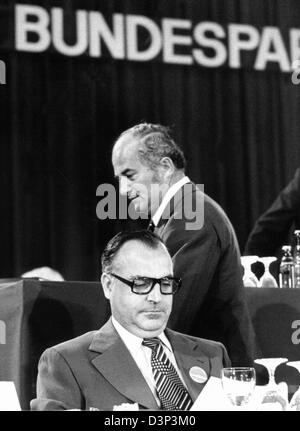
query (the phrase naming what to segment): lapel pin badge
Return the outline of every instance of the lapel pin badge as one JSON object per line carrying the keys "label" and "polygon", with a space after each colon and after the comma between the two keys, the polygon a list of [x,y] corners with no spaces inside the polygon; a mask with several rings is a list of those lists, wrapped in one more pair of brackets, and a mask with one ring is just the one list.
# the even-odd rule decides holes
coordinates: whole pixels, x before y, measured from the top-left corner
{"label": "lapel pin badge", "polygon": [[189,371],[189,376],[190,374],[191,379],[198,383],[202,383],[206,382],[208,378],[207,374],[202,368],[197,366],[193,366]]}

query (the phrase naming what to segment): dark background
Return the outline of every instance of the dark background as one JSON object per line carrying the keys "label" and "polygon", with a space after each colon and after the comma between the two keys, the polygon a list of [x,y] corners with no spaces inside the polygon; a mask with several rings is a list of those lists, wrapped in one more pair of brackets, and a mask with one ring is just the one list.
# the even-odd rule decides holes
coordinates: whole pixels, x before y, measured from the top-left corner
{"label": "dark background", "polygon": [[165,64],[158,60],[144,63],[112,59],[109,55],[99,58],[91,58],[87,54],[76,57],[67,57],[50,49],[42,53],[17,52],[14,45],[14,3],[37,4],[48,9],[55,6],[63,7],[67,14],[79,9],[101,11],[107,19],[115,12],[146,15],[151,18],[173,17],[192,20],[194,24],[205,20],[217,22],[226,30],[229,23],[246,23],[260,29],[265,26],[278,26],[285,38],[290,28],[300,27],[300,2],[296,0],[283,1],[267,0],[155,0],[15,1],[1,1],[0,3],[0,58],[7,63],[7,85],[0,85],[0,251],[0,277],[12,277],[38,266],[48,265],[58,270],[69,280],[97,280],[100,273],[100,256],[106,242],[122,228],[132,227],[133,223],[110,220],[100,221],[96,215],[96,206],[99,201],[95,190],[100,183],[114,183],[110,159],[113,142],[121,131],[143,120],[173,126],[174,136],[185,152],[188,163],[187,174],[197,183],[204,183],[205,191],[224,207],[234,226],[242,250],[255,220],[268,207],[282,187],[289,181],[300,163],[300,87],[291,83],[291,74],[280,71],[277,64],[270,64],[265,71],[254,71],[253,62],[243,62],[243,69],[231,69],[225,65],[219,68]]}

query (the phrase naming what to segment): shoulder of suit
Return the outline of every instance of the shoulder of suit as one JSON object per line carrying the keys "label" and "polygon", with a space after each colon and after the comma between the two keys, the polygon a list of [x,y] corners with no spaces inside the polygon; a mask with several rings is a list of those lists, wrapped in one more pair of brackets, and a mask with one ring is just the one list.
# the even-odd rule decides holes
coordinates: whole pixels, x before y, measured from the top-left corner
{"label": "shoulder of suit", "polygon": [[74,350],[85,349],[87,349],[91,343],[92,340],[94,336],[94,335],[99,331],[95,330],[94,331],[90,331],[74,338],[65,341],[51,347],[49,348],[55,350],[60,353],[62,353],[66,351],[70,352]]}
{"label": "shoulder of suit", "polygon": [[203,350],[209,349],[210,351],[216,349],[216,350],[220,350],[220,348],[224,349],[224,345],[221,342],[202,338],[189,335],[185,334],[172,330],[168,328],[168,331],[171,336],[176,336],[181,338],[187,341],[190,341],[196,344]]}
{"label": "shoulder of suit", "polygon": [[[225,226],[231,229],[231,223],[227,215],[219,203],[205,193],[205,191],[198,188],[196,184],[191,182],[184,185],[184,196],[186,200],[189,195],[191,195],[194,201],[201,201],[200,203],[204,205],[204,224],[207,225],[209,224],[216,227],[217,230],[219,230],[220,226]],[[182,200],[179,200],[175,208],[175,212],[182,211],[182,205],[181,207]],[[181,221],[185,221],[184,216]]]}

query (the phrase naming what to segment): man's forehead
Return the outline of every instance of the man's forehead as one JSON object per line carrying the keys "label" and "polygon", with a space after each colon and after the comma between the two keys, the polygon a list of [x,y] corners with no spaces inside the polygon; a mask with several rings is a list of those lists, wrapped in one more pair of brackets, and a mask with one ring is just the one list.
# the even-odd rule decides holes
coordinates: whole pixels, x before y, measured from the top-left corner
{"label": "man's forehead", "polygon": [[151,263],[152,260],[158,259],[166,265],[170,265],[172,268],[172,261],[170,256],[166,248],[161,244],[154,248],[145,245],[140,241],[135,240],[131,240],[122,245],[122,246],[117,254],[116,259],[116,263],[120,265],[125,264],[123,265],[133,264],[136,268],[138,260],[144,260],[148,263]]}
{"label": "man's forehead", "polygon": [[127,134],[118,139],[113,148],[112,156],[113,162],[116,161],[120,162],[121,161],[126,159],[129,157],[137,156],[137,149],[139,144],[139,140],[131,135]]}

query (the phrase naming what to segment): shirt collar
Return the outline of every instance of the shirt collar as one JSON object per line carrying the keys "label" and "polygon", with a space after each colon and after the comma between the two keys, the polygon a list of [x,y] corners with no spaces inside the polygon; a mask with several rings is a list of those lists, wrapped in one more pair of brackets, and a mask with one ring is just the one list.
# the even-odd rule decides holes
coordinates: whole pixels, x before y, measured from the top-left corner
{"label": "shirt collar", "polygon": [[[141,347],[143,339],[133,334],[126,329],[112,316],[112,322],[114,327],[118,333],[124,343],[131,353],[134,354]],[[164,332],[162,332],[158,337],[165,346],[172,352],[172,348],[170,343]]]}
{"label": "shirt collar", "polygon": [[191,181],[190,180],[187,176],[184,176],[184,177],[172,185],[168,190],[163,198],[161,203],[152,218],[152,221],[155,226],[157,226],[160,219],[165,209],[172,198],[181,187],[187,183]]}

